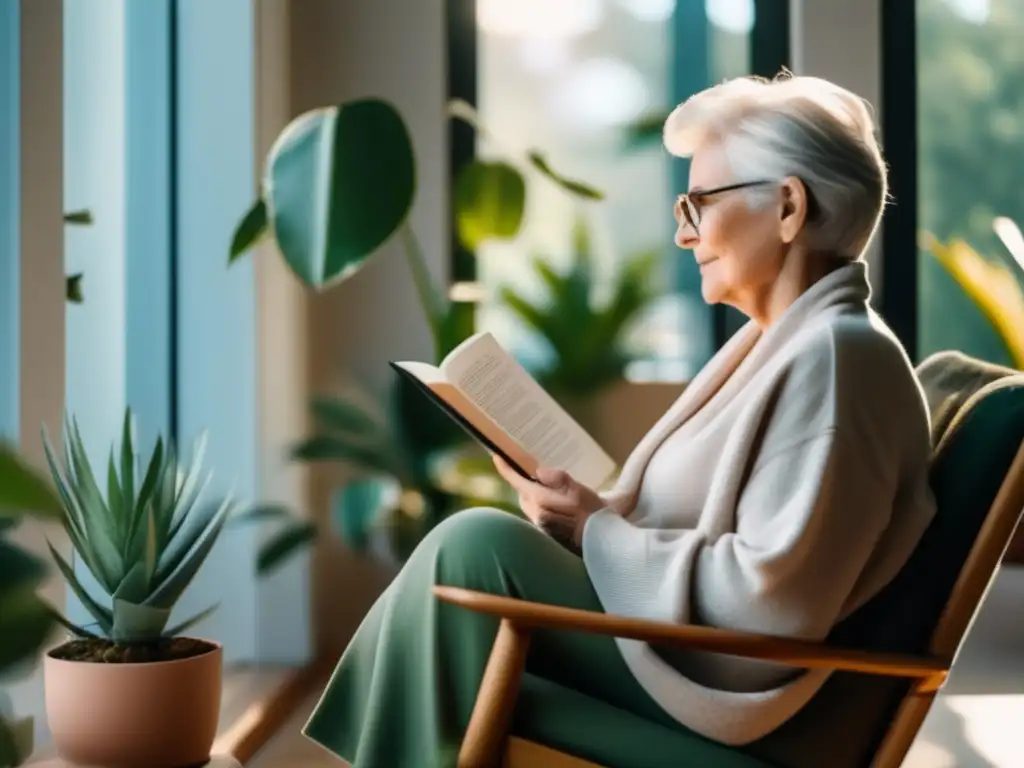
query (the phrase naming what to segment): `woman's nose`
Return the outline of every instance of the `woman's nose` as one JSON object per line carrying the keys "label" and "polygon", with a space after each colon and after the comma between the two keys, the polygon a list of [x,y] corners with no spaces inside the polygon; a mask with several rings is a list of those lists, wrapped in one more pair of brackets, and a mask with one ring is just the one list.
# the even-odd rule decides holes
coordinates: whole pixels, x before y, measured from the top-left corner
{"label": "woman's nose", "polygon": [[675,237],[675,242],[678,247],[686,249],[694,249],[699,242],[699,235],[689,223],[684,219],[678,225]]}

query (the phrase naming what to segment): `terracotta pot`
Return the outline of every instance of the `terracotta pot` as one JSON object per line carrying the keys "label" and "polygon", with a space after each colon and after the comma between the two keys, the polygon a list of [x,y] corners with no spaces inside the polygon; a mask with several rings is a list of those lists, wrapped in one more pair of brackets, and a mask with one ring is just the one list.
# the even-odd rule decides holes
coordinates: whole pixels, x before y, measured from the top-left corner
{"label": "terracotta pot", "polygon": [[212,641],[213,649],[201,655],[173,661],[146,663],[96,663],[58,659],[49,654],[44,657],[45,706],[54,744],[61,758],[74,765],[110,768],[179,768],[201,765],[208,761],[218,728],[222,691],[223,648]]}

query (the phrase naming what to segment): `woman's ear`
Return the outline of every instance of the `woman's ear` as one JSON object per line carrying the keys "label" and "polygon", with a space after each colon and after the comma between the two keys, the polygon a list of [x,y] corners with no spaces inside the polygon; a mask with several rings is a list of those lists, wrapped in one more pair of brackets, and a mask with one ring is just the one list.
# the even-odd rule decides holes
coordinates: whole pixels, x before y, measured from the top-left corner
{"label": "woman's ear", "polygon": [[788,243],[794,242],[807,221],[810,202],[807,187],[798,177],[787,177],[781,185],[782,201],[780,219],[780,236],[783,242]]}

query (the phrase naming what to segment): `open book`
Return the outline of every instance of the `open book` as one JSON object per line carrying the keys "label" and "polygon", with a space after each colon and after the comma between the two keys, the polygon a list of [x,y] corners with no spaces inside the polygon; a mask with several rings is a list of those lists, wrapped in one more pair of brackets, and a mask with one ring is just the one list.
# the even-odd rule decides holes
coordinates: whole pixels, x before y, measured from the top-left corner
{"label": "open book", "polygon": [[540,386],[518,362],[505,351],[490,333],[482,332],[472,336],[449,353],[439,366],[415,362],[391,362],[394,369],[414,382],[440,407],[489,451],[499,455],[523,476],[533,479],[539,466],[564,470],[580,483],[596,490],[608,480],[616,468],[615,463],[588,433]]}

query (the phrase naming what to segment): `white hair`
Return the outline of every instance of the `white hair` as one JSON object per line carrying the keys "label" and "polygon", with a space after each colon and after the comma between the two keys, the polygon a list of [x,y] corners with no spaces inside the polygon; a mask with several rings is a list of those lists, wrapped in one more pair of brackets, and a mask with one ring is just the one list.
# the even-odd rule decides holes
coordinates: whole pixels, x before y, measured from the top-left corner
{"label": "white hair", "polygon": [[[876,229],[888,195],[886,167],[877,142],[871,109],[865,101],[849,91],[823,79],[785,74],[771,80],[753,77],[736,78],[697,93],[675,108],[664,124],[664,145],[673,156],[688,157],[705,144],[721,143],[737,181],[774,180],[794,175],[806,185],[811,199],[805,230],[809,247],[854,260],[861,257]],[[763,199],[764,188],[750,188],[752,200]]]}

